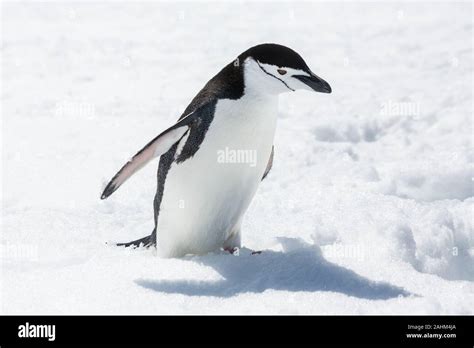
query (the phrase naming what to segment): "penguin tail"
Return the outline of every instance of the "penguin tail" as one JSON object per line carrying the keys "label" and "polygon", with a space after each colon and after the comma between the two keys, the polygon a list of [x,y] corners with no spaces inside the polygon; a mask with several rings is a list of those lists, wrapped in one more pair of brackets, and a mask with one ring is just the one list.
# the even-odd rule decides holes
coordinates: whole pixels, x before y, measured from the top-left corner
{"label": "penguin tail", "polygon": [[141,246],[148,248],[156,245],[156,229],[154,229],[151,235],[132,241],[124,243],[118,243],[115,245],[120,246],[137,248]]}

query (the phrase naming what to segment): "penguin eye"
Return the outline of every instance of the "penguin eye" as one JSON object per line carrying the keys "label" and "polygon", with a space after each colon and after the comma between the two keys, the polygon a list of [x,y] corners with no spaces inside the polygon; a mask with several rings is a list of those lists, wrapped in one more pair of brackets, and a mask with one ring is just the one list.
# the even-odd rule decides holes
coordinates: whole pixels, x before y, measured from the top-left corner
{"label": "penguin eye", "polygon": [[283,69],[279,69],[277,70],[280,75],[284,75],[288,72],[287,71]]}

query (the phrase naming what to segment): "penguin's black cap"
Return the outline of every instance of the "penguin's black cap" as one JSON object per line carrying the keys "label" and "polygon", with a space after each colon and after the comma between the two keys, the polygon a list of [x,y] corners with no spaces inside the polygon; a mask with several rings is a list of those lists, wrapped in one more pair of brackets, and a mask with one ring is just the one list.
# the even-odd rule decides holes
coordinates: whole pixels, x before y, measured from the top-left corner
{"label": "penguin's black cap", "polygon": [[305,71],[309,73],[310,71],[309,67],[300,55],[292,49],[282,45],[270,43],[265,43],[250,48],[244,52],[239,56],[239,60],[244,61],[246,58],[251,57],[262,63],[274,65],[281,67],[286,67]]}

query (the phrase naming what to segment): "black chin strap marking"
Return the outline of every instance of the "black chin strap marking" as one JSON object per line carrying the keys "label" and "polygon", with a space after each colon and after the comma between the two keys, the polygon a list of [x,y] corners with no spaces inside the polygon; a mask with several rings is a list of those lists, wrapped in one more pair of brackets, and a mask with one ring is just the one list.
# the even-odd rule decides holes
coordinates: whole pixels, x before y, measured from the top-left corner
{"label": "black chin strap marking", "polygon": [[283,81],[283,80],[268,72],[261,66],[257,60],[255,60],[262,71],[278,80],[283,83],[286,87],[292,91],[296,91],[295,90],[288,86],[288,84]]}

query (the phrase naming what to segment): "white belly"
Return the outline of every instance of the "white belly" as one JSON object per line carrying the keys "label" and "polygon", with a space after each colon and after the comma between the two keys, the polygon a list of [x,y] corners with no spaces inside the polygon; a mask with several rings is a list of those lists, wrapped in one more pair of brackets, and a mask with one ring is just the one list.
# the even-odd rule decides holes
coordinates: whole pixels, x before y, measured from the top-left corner
{"label": "white belly", "polygon": [[[265,99],[256,99],[245,96],[238,100],[222,100],[217,103],[214,118],[199,149],[194,156],[181,163],[173,163],[166,178],[159,214],[157,228],[157,250],[161,257],[178,257],[188,254],[202,254],[220,248],[231,234],[240,228],[242,218],[255,194],[268,162],[273,143],[277,114],[277,99],[272,97]],[[177,146],[179,151],[186,138]]]}

